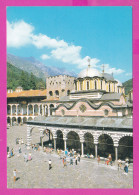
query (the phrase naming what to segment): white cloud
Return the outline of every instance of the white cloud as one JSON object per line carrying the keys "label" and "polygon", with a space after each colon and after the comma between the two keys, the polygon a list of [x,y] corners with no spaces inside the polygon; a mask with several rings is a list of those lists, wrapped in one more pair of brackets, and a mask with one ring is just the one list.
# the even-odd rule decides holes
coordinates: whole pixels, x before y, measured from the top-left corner
{"label": "white cloud", "polygon": [[79,46],[70,45],[72,46],[68,46],[65,48],[58,48],[54,50],[51,51],[51,53],[53,57],[62,61],[66,63],[71,63],[75,62],[75,65],[80,58],[80,55],[81,47]]}
{"label": "white cloud", "polygon": [[50,59],[50,56],[49,56],[45,54],[44,53],[41,57],[41,59],[46,60],[46,59]]}
{"label": "white cloud", "polygon": [[[68,47],[64,48],[58,48],[54,50],[51,51],[52,56],[57,59],[63,61],[61,62],[75,64],[79,67],[77,68],[83,68],[87,67],[88,63],[88,60],[89,56],[87,56],[83,58],[82,59],[80,54],[82,47],[80,46],[69,45]],[[100,60],[95,58],[91,58],[93,59],[90,59],[90,64],[92,67],[96,67],[96,65]]]}
{"label": "white cloud", "polygon": [[[120,74],[124,72],[125,72],[125,70],[113,68],[110,67],[109,64],[104,64],[104,70],[106,73],[113,74],[111,73],[116,74]],[[103,65],[98,66],[102,69],[102,67]]]}
{"label": "white cloud", "polygon": [[52,48],[67,47],[68,45],[65,41],[61,40],[52,39],[49,37],[45,35],[41,34],[37,35],[33,35],[32,38],[32,44],[36,46],[36,47],[40,49],[44,47]]}
{"label": "white cloud", "polygon": [[19,47],[24,46],[31,43],[32,41],[32,33],[34,29],[34,27],[29,24],[28,24],[23,21],[16,22],[14,23],[9,23],[7,20],[7,46],[10,47],[14,47],[18,48]]}
{"label": "white cloud", "polygon": [[132,73],[127,73],[124,75],[128,76],[132,76]]}
{"label": "white cloud", "polygon": [[[34,33],[34,27],[31,25],[27,23],[22,20],[14,23],[9,23],[7,20],[7,46],[9,47],[13,47],[17,48],[30,44],[34,45],[36,48],[41,49],[47,47],[45,48],[51,49],[50,54],[51,52],[51,56],[44,54],[41,57],[43,60],[52,57],[63,62],[64,63],[75,64],[78,68],[83,69],[81,68],[86,68],[88,64],[88,55],[83,58],[81,56],[81,52],[82,48],[83,47],[79,46],[72,45],[62,40],[51,38],[46,35],[42,34],[38,34],[38,35]],[[105,72],[109,73],[120,74],[124,72],[126,72],[125,71],[121,69],[112,68],[108,65],[110,64],[105,64]],[[100,62],[100,60],[96,58],[90,58],[90,65],[94,68],[101,69],[102,65],[98,65],[98,62]]]}
{"label": "white cloud", "polygon": [[46,35],[41,34],[37,35],[33,34],[34,28],[33,26],[27,23],[22,20],[14,23],[9,23],[7,20],[7,46],[10,47],[19,47],[24,46],[28,44],[32,44],[38,48],[40,49],[45,47],[52,48],[66,47],[69,45],[63,40],[59,40],[51,38]]}

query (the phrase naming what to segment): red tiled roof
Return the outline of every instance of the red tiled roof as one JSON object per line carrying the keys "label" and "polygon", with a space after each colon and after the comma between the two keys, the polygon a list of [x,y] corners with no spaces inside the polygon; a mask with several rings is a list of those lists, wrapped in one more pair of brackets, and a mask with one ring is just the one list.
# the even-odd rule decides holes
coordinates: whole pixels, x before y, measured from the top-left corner
{"label": "red tiled roof", "polygon": [[12,98],[19,97],[35,97],[42,96],[46,96],[46,91],[48,90],[44,89],[46,90],[27,90],[19,92],[16,92],[16,91],[12,93],[7,93],[7,98],[11,98],[14,97]]}

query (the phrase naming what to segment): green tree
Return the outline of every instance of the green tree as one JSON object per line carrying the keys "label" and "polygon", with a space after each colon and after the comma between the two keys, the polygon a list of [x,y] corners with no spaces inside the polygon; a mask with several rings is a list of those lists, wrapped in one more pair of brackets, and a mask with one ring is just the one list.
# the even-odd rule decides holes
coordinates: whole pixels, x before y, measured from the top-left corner
{"label": "green tree", "polygon": [[22,86],[24,90],[25,90],[29,89],[28,82],[28,75],[23,71],[22,70],[20,78],[19,83],[21,86],[21,88]]}
{"label": "green tree", "polygon": [[31,73],[30,78],[30,88],[34,90],[36,89],[36,80],[34,75],[32,74],[34,73]]}

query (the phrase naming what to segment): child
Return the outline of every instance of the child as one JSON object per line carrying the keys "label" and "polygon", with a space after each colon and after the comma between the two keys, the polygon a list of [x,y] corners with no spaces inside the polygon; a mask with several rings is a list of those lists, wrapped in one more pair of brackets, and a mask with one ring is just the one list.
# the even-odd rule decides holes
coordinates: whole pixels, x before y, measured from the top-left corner
{"label": "child", "polygon": [[49,171],[52,167],[51,166],[51,158],[49,161]]}
{"label": "child", "polygon": [[14,178],[14,182],[16,182],[16,170],[15,168],[13,172]]}
{"label": "child", "polygon": [[98,154],[97,162],[98,160],[98,166],[100,161],[100,156]]}

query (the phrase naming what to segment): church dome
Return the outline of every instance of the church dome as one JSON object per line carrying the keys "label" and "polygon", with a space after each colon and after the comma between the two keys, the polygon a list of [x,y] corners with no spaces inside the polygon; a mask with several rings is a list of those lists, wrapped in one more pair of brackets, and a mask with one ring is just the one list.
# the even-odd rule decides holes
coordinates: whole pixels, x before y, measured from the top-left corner
{"label": "church dome", "polygon": [[78,78],[92,77],[96,77],[94,76],[98,77],[97,76],[100,77],[101,77],[101,73],[97,70],[92,68],[88,68],[83,70],[78,74]]}
{"label": "church dome", "polygon": [[121,86],[122,87],[123,86],[121,82],[119,80],[115,80],[118,82],[117,86]]}

